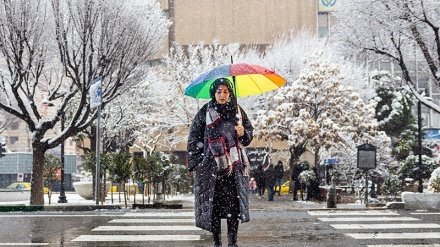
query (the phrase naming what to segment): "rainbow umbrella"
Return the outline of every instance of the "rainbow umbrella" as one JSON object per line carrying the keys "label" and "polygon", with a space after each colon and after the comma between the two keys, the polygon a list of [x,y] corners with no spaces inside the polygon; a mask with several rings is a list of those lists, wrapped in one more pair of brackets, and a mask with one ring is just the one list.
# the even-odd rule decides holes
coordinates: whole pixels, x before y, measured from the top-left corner
{"label": "rainbow umbrella", "polygon": [[246,64],[243,63],[239,64],[233,64],[217,67],[201,75],[188,86],[185,91],[185,95],[196,98],[207,99],[211,99],[209,91],[210,87],[215,80],[219,78],[227,78],[232,81],[236,97],[242,97],[260,94],[280,88],[281,86],[285,84],[286,80],[274,72],[258,65]]}

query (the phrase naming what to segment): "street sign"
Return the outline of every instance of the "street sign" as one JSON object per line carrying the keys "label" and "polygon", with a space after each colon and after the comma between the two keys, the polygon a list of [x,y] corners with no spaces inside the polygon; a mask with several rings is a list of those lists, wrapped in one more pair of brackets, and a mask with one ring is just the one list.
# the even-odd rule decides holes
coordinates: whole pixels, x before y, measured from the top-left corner
{"label": "street sign", "polygon": [[101,105],[102,99],[102,88],[101,83],[102,79],[103,78],[99,77],[93,80],[89,90],[90,96],[90,107],[93,108],[94,108]]}
{"label": "street sign", "polygon": [[17,176],[17,181],[19,182],[23,182],[24,176],[24,174],[22,173],[18,173]]}
{"label": "street sign", "polygon": [[358,146],[358,150],[357,161],[358,168],[367,170],[376,168],[376,147],[368,143]]}
{"label": "street sign", "polygon": [[334,158],[330,158],[328,159],[324,159],[324,164],[337,164],[341,161],[338,159]]}

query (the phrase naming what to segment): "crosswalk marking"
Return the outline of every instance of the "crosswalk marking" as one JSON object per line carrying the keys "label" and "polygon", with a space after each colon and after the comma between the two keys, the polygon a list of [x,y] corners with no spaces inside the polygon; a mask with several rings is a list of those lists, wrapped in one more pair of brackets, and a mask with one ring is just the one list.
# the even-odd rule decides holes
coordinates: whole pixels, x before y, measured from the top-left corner
{"label": "crosswalk marking", "polygon": [[[196,234],[202,232],[203,230],[195,226],[194,212],[186,211],[156,211],[152,212],[132,212],[121,215],[115,215],[114,219],[109,219],[108,224],[100,225],[90,231],[99,234],[87,235],[82,235],[72,240],[74,242],[163,242],[170,241],[174,242],[183,241],[198,241],[202,240],[201,234]],[[174,233],[197,233],[195,234],[172,234]],[[123,233],[136,233],[136,235],[125,234],[121,235]]]}
{"label": "crosswalk marking", "polygon": [[201,240],[200,235],[82,235],[72,240],[74,242],[90,242],[94,241],[98,242],[107,242],[105,241],[114,242],[125,242],[148,241],[196,241]]}
{"label": "crosswalk marking", "polygon": [[359,222],[366,221],[378,221],[382,222],[387,221],[419,221],[420,219],[409,217],[353,217],[351,218],[317,218],[320,220],[326,222],[332,221],[335,222],[340,222],[357,221],[361,221]]}
{"label": "crosswalk marking", "polygon": [[440,228],[440,224],[433,224],[427,223],[429,224],[332,224],[331,226],[335,228],[336,229],[342,229],[346,230],[350,229],[354,229],[358,230],[363,229],[412,229],[433,228]]}
{"label": "crosswalk marking", "polygon": [[49,245],[49,243],[0,243],[0,246],[44,246]]}
{"label": "crosswalk marking", "polygon": [[308,213],[313,216],[330,216],[351,215],[353,216],[360,215],[358,216],[363,215],[367,216],[372,215],[385,215],[389,216],[394,215],[399,215],[398,213],[390,211],[309,211]]}
{"label": "crosswalk marking", "polygon": [[[440,224],[434,223],[423,223],[420,219],[413,217],[401,217],[398,213],[391,211],[328,211],[309,211],[309,215],[317,216],[317,219],[323,222],[330,222],[329,226],[338,230],[343,230],[345,235],[357,240],[370,241],[364,245],[370,247],[440,247],[440,244],[412,244],[414,240],[425,241],[429,240],[440,239]],[[400,242],[398,243],[381,245],[380,240],[395,240]],[[440,214],[436,212],[415,212],[410,215]],[[388,230],[388,232],[383,232],[380,230]]]}
{"label": "crosswalk marking", "polygon": [[111,223],[195,223],[195,220],[193,219],[165,219],[161,218],[163,219],[114,219],[108,222]]}
{"label": "crosswalk marking", "polygon": [[345,233],[349,236],[356,239],[429,239],[427,238],[436,239],[440,239],[440,232],[426,232],[414,233],[406,232],[404,233]]}
{"label": "crosswalk marking", "polygon": [[409,214],[416,215],[440,215],[440,212],[417,212],[413,213],[411,213]]}
{"label": "crosswalk marking", "polygon": [[126,217],[194,217],[194,212],[192,211],[184,211],[182,212],[151,212],[133,213],[127,213],[122,216]]}
{"label": "crosswalk marking", "polygon": [[367,247],[440,247],[440,244],[408,244],[394,244],[390,245],[367,245]]}
{"label": "crosswalk marking", "polygon": [[91,231],[196,231],[201,230],[201,229],[194,226],[187,226],[189,225],[183,226],[151,226],[139,225],[137,226],[100,226],[96,228],[95,228]]}

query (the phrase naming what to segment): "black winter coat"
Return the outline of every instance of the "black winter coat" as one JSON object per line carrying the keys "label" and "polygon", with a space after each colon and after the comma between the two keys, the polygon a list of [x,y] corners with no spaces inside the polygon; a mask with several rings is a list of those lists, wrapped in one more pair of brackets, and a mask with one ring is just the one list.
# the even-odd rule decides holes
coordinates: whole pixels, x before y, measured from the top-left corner
{"label": "black winter coat", "polygon": [[[187,144],[188,158],[188,168],[190,172],[196,170],[196,176],[194,184],[195,204],[195,218],[196,226],[211,232],[213,205],[213,201],[217,175],[217,165],[207,143],[208,138],[206,129],[206,112],[209,104],[212,104],[212,101],[203,106],[196,115],[191,126]],[[240,217],[242,223],[249,221],[249,213],[248,190],[249,178],[244,176],[241,168],[236,166],[236,176],[237,194],[239,199]],[[242,124],[245,130],[244,136],[237,138],[243,146],[249,145],[253,138],[253,128],[246,114],[240,107],[242,115]]]}
{"label": "black winter coat", "polygon": [[276,180],[277,175],[275,169],[274,170],[273,165],[271,165],[264,171],[264,175],[265,185],[268,187],[274,187]]}

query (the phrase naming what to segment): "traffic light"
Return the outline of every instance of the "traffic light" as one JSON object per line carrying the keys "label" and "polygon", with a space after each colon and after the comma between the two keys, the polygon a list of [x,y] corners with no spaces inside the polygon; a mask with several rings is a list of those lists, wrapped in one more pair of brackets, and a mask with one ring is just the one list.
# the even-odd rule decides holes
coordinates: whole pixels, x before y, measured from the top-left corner
{"label": "traffic light", "polygon": [[5,144],[6,143],[0,143],[0,157],[6,156],[3,154],[6,153]]}

